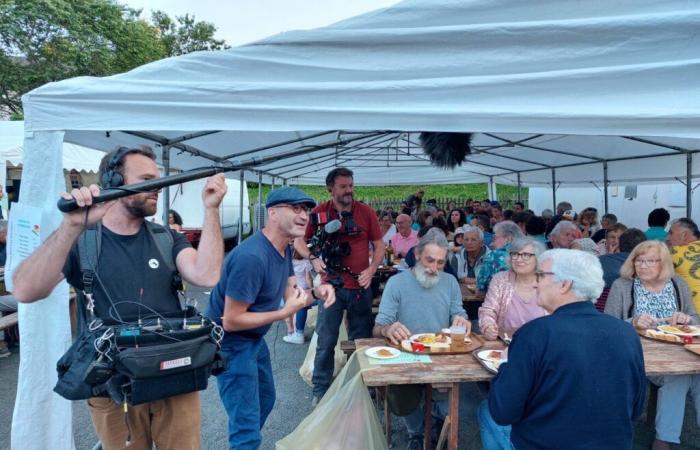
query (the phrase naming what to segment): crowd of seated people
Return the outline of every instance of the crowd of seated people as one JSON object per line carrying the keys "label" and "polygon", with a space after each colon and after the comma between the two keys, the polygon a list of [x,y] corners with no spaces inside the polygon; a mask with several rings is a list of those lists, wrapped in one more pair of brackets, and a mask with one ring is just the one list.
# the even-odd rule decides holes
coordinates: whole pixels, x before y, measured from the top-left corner
{"label": "crowd of seated people", "polygon": [[[576,250],[597,260],[602,275],[601,290],[596,290],[595,298],[585,298],[586,302],[594,304],[598,314],[606,313],[639,328],[651,328],[663,323],[683,325],[700,323],[697,311],[700,306],[700,279],[694,266],[700,258],[700,231],[692,220],[684,218],[671,221],[669,212],[662,208],[655,209],[648,214],[648,229],[627,228],[613,213],[604,214],[599,220],[595,208],[586,208],[577,213],[569,202],[560,202],[554,212],[545,209],[539,216],[519,202],[510,209],[504,209],[496,202],[469,200],[463,208],[450,206],[448,214],[433,204],[428,209],[415,211],[413,217],[420,221],[418,240],[430,230],[438,230],[450,241],[443,270],[455,276],[462,283],[473,285],[485,297],[477,316],[468,319],[478,321],[480,333],[487,339],[495,339],[502,333],[511,333],[537,318],[550,315],[554,309],[543,305],[537,285],[538,258],[548,249],[563,250]],[[649,381],[659,387],[656,422],[656,437],[652,449],[666,449],[679,442],[685,409],[685,398],[690,392],[700,425],[700,375],[681,376],[650,377]],[[490,432],[510,436],[511,425],[526,421],[524,417],[503,424],[503,416],[492,416],[487,406],[480,414],[485,448],[502,448],[503,441],[495,444]],[[407,214],[404,218],[413,222],[411,215]]]}

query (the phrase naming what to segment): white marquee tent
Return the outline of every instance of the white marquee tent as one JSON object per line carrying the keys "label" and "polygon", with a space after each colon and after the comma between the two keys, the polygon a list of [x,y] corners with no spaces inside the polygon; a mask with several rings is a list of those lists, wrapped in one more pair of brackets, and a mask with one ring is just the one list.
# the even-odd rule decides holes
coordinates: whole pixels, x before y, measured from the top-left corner
{"label": "white marquee tent", "polygon": [[[357,170],[357,184],[444,183],[486,181],[515,184],[538,185],[555,183],[603,182],[605,164],[608,182],[656,182],[686,175],[686,158],[699,150],[700,46],[696,31],[700,16],[700,5],[692,0],[588,2],[554,0],[524,3],[511,0],[486,1],[409,1],[317,30],[285,33],[250,45],[219,52],[197,53],[155,62],[124,74],[101,79],[84,77],[45,85],[24,97],[28,131],[65,130],[65,140],[107,150],[123,144],[158,143],[172,149],[172,163],[180,167],[197,167],[214,161],[269,157],[304,146],[304,154],[255,165],[269,183],[271,176],[293,183],[319,184],[328,168],[341,163]],[[475,131],[475,152],[461,169],[445,171],[430,167],[418,145],[415,130]],[[691,172],[700,175],[700,162],[696,157]]]}
{"label": "white marquee tent", "polygon": [[[124,74],[100,79],[83,77],[45,85],[24,96],[26,168],[32,167],[32,179],[22,183],[22,198],[56,220],[55,203],[59,187],[56,177],[63,140],[105,150],[121,145],[154,143],[168,163],[185,168],[212,164],[244,163],[248,179],[294,183],[322,183],[328,168],[342,164],[356,170],[356,184],[445,183],[487,181],[531,185],[634,183],[681,179],[687,183],[700,174],[700,63],[700,3],[693,0],[541,0],[533,3],[516,0],[407,0],[393,7],[359,16],[322,29],[286,33],[227,51],[192,54],[153,63]],[[431,167],[417,144],[417,131],[475,131],[474,152],[463,166],[451,171]],[[34,414],[31,435],[36,442],[36,430],[57,431]],[[53,355],[66,343],[56,338]],[[20,315],[39,314],[27,307]]]}
{"label": "white marquee tent", "polygon": [[[11,167],[22,167],[24,158],[24,123],[21,121],[0,121],[0,163],[4,163]],[[62,155],[63,157],[63,170],[75,170],[79,172],[96,173],[101,159],[105,153],[78,145],[64,142]]]}

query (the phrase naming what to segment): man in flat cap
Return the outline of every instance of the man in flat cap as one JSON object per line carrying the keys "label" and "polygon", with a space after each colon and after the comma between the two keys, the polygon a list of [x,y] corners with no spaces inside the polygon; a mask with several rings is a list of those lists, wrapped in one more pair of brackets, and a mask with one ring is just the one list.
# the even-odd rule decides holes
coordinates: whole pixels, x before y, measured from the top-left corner
{"label": "man in flat cap", "polygon": [[[282,187],[272,191],[267,198],[266,206],[269,218],[266,227],[241,243],[224,261],[221,279],[211,294],[208,316],[222,325],[225,331],[221,346],[228,359],[228,369],[217,377],[219,393],[229,418],[229,444],[231,449],[258,449],[261,442],[261,430],[274,404],[275,392],[269,350],[263,338],[272,323],[292,315],[307,305],[307,294],[296,285],[292,262],[291,240],[305,235],[310,209],[315,206],[314,200],[296,187]],[[335,292],[329,284],[322,284],[312,290],[314,296],[323,300],[326,308],[335,301]],[[284,299],[284,305],[280,308],[280,299]]]}

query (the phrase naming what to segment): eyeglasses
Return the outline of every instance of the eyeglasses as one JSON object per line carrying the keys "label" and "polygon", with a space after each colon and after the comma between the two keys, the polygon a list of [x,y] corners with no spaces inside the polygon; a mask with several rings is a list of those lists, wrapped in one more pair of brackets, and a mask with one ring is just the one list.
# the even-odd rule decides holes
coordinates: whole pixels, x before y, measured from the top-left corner
{"label": "eyeglasses", "polygon": [[643,266],[650,267],[656,267],[661,260],[659,259],[645,259],[637,258],[633,261],[636,266],[645,267]]}
{"label": "eyeglasses", "polygon": [[527,262],[531,260],[535,255],[534,253],[524,252],[510,252],[509,254],[511,258],[511,259],[515,260],[516,259],[520,259],[525,262]]}
{"label": "eyeglasses", "polygon": [[551,272],[540,271],[538,270],[539,271],[535,271],[536,282],[538,282],[539,283],[541,278],[545,277],[547,275],[555,275],[555,273]]}
{"label": "eyeglasses", "polygon": [[273,207],[278,208],[289,208],[297,215],[303,213],[301,212],[308,214],[311,210],[312,209],[303,204],[289,205],[281,204],[283,205],[277,205]]}

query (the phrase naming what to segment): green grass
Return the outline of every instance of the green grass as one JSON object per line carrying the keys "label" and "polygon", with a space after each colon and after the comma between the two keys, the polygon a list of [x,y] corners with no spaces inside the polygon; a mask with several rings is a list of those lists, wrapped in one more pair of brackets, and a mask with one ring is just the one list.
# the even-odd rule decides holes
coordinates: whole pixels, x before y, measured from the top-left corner
{"label": "green grass", "polygon": [[[487,198],[487,186],[484,182],[480,184],[442,185],[384,186],[355,186],[354,191],[355,199],[370,203],[395,201],[397,208],[399,202],[422,188],[425,192],[425,199],[437,199],[440,204],[444,200],[460,200],[457,205],[463,205],[465,200],[469,198],[481,200]],[[497,185],[497,190],[499,201],[507,206],[517,200],[517,186]],[[298,186],[318,202],[325,201],[330,198],[325,186],[304,186]],[[257,183],[248,183],[249,196],[251,205],[257,202],[258,188]],[[270,190],[270,185],[263,185],[263,202]],[[525,201],[528,195],[528,188],[521,188],[521,197]]]}

